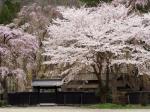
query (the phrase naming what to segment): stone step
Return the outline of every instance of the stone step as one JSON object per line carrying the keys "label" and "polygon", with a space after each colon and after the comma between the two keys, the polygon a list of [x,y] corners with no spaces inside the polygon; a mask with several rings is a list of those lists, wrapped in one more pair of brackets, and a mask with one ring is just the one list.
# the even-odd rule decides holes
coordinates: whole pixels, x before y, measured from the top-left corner
{"label": "stone step", "polygon": [[40,103],[39,106],[57,106],[57,104],[55,103]]}

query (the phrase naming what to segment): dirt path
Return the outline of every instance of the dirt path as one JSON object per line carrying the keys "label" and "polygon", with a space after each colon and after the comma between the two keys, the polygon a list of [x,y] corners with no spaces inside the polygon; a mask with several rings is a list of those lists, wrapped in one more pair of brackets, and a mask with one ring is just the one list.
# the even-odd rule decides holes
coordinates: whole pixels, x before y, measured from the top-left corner
{"label": "dirt path", "polygon": [[119,110],[113,109],[114,110],[106,109],[87,109],[75,107],[23,107],[25,108],[17,107],[12,107],[8,108],[0,108],[0,112],[150,112],[150,110],[138,110],[134,109],[134,110],[123,109]]}

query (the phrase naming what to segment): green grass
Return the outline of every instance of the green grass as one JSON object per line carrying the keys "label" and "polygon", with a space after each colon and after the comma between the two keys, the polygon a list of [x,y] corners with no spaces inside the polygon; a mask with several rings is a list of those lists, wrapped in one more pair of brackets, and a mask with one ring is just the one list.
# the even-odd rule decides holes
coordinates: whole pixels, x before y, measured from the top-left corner
{"label": "green grass", "polygon": [[83,106],[87,108],[98,109],[150,109],[150,105],[143,106],[139,104],[140,105],[132,105],[130,104],[126,105],[116,104],[107,103],[105,104],[101,104],[89,105]]}
{"label": "green grass", "polygon": [[7,106],[7,102],[5,101],[0,101],[0,107],[2,107]]}

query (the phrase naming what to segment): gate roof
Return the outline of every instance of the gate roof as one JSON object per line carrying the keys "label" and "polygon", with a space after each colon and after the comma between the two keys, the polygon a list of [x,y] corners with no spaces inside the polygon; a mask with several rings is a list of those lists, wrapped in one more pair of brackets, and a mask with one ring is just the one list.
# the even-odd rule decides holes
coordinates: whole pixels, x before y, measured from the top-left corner
{"label": "gate roof", "polygon": [[32,83],[32,87],[59,87],[63,85],[63,81],[60,79],[45,79],[41,80],[33,80]]}

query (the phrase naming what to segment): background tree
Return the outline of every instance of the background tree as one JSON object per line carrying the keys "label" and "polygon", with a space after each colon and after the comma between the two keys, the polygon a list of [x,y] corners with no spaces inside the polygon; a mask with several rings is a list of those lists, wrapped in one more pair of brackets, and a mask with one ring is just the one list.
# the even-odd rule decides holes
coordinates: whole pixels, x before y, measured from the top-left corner
{"label": "background tree", "polygon": [[145,13],[149,12],[150,8],[150,0],[113,0],[113,2],[112,3],[116,5],[122,4],[127,6],[129,9],[128,14],[129,12],[129,14],[134,12]]}
{"label": "background tree", "polygon": [[150,9],[150,0],[129,0],[128,4],[129,8],[130,8],[129,13],[135,11],[137,11],[145,13],[149,11]]}
{"label": "background tree", "polygon": [[[18,14],[16,19],[15,17],[14,21],[15,27],[20,28],[20,27],[26,32],[30,34],[36,35],[37,41],[38,39],[38,44],[39,48],[37,53],[36,56],[36,62],[35,60],[36,65],[36,69],[32,70],[30,70],[30,72],[29,76],[32,82],[32,74],[39,74],[35,76],[42,76],[44,71],[45,71],[45,67],[42,63],[44,59],[41,55],[43,52],[43,47],[42,42],[46,37],[47,39],[47,28],[48,24],[52,22],[52,19],[60,18],[61,20],[63,17],[61,13],[58,12],[56,8],[50,5],[45,1],[46,2],[45,5],[42,5],[41,0],[39,0],[38,3],[33,3],[23,7],[19,13]],[[35,71],[34,72],[34,73],[31,72]]]}

